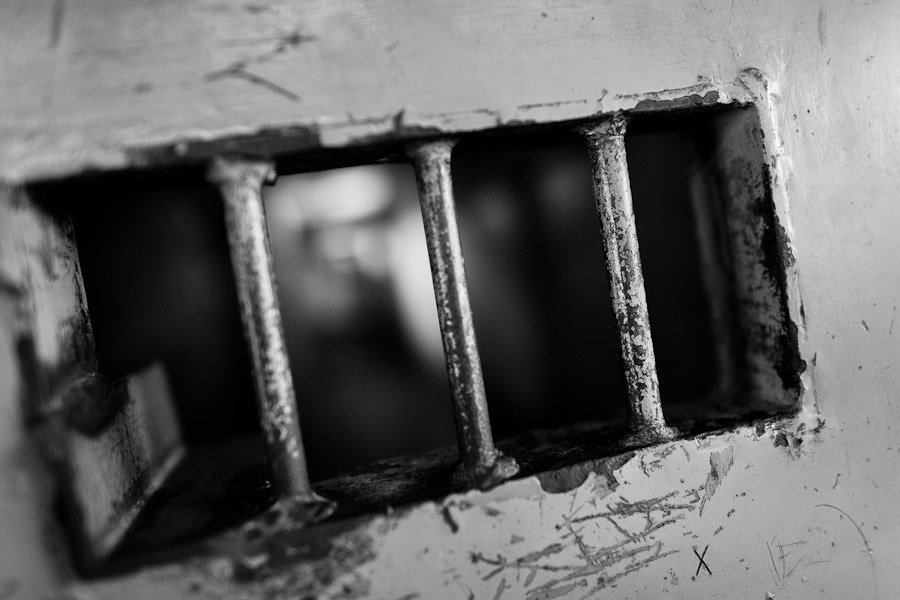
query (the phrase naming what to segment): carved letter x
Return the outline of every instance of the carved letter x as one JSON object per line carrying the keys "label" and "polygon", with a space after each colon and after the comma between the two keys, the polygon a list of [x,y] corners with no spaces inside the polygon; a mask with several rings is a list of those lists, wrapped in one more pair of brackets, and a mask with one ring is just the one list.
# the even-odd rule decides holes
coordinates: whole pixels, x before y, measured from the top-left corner
{"label": "carved letter x", "polygon": [[702,554],[698,553],[697,547],[693,547],[693,551],[699,560],[700,561],[698,565],[695,577],[699,574],[701,568],[705,568],[709,575],[712,575],[711,571],[704,559],[709,546],[708,544],[703,550]]}

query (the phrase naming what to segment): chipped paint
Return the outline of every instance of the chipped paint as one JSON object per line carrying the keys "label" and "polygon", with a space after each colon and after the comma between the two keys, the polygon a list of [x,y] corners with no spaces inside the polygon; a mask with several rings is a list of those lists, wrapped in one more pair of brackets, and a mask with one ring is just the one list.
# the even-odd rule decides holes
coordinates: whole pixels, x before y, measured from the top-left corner
{"label": "chipped paint", "polygon": [[704,493],[698,513],[702,516],[705,505],[712,497],[731,468],[734,462],[734,447],[731,446],[719,452],[712,452],[709,459],[710,467],[710,471],[704,487]]}
{"label": "chipped paint", "polygon": [[635,106],[633,112],[650,111],[658,112],[664,111],[694,108],[718,104],[720,100],[718,91],[714,90],[707,92],[703,95],[696,93],[671,99],[646,98],[639,101]]}

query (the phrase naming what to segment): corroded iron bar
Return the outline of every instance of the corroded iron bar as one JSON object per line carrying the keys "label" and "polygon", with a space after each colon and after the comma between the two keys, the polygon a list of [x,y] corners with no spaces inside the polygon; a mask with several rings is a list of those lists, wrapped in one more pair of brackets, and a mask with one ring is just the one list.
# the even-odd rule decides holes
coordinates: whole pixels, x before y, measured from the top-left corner
{"label": "corroded iron bar", "polygon": [[451,175],[451,155],[454,143],[451,139],[413,145],[407,153],[414,162],[447,370],[451,389],[460,459],[456,479],[461,482],[486,487],[493,485],[515,474],[518,468],[514,460],[501,454],[494,445],[490,423],[480,359],[475,333],[467,286],[463,255],[459,236]]}
{"label": "corroded iron bar", "polygon": [[310,485],[301,435],[296,400],[285,343],[273,266],[273,260],[261,190],[263,184],[275,180],[275,169],[267,162],[217,157],[212,164],[207,177],[219,187],[224,202],[226,226],[243,325],[253,363],[257,399],[268,458],[276,492],[282,498],[290,498],[304,504],[331,504],[314,493]]}
{"label": "corroded iron bar", "polygon": [[587,139],[592,167],[595,198],[604,241],[612,302],[617,324],[617,328],[629,402],[627,426],[632,434],[650,439],[668,438],[673,434],[666,424],[662,409],[636,230],[624,140],[626,121],[621,114],[599,123],[582,128],[581,132]]}

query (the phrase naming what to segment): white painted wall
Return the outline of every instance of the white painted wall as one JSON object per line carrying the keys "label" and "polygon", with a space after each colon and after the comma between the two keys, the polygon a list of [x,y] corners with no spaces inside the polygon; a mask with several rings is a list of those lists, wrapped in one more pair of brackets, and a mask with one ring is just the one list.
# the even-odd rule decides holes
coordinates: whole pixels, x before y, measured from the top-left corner
{"label": "white painted wall", "polygon": [[[787,224],[797,264],[792,283],[795,316],[802,300],[807,320],[800,348],[810,366],[801,417],[775,427],[803,442],[776,447],[779,431],[750,429],[640,451],[615,473],[614,491],[592,478],[571,494],[544,494],[532,479],[449,502],[458,533],[450,530],[437,504],[379,519],[339,540],[370,539],[377,558],[344,575],[330,589],[342,594],[344,580],[373,598],[554,597],[543,585],[585,567],[585,573],[562,598],[593,594],[601,576],[611,582],[596,597],[765,598],[894,598],[900,595],[900,324],[896,324],[900,236],[896,235],[900,189],[900,4],[884,0],[784,2],[780,0],[646,0],[642,2],[460,1],[438,3],[9,0],[0,6],[0,177],[8,183],[130,163],[137,148],[251,132],[265,127],[306,126],[318,132],[323,145],[339,146],[365,135],[388,131],[401,113],[403,124],[436,126],[452,132],[517,120],[549,121],[632,107],[648,93],[700,84],[703,89],[740,90],[740,72],[752,68],[762,71],[770,84],[765,101],[772,126],[779,133],[770,143],[775,168],[783,188],[778,211]],[[49,518],[46,481],[19,427],[10,332],[0,329],[0,598],[64,597],[59,581],[68,577],[50,548],[59,547]],[[172,567],[97,586],[74,583],[70,593],[80,598],[184,597],[189,592],[252,598],[264,586],[235,587],[228,583],[228,561]],[[278,87],[253,84],[243,77],[210,78],[210,74],[243,62],[246,70]],[[649,511],[649,520],[628,508],[644,500],[670,509]],[[692,579],[699,563],[691,548],[706,552],[711,575],[704,571]],[[579,522],[584,548],[568,530],[567,521],[607,513]],[[712,494],[711,463],[732,465],[719,470],[719,485]],[[516,567],[515,559],[537,552],[544,553]],[[676,520],[649,533],[640,533],[666,519]]]}

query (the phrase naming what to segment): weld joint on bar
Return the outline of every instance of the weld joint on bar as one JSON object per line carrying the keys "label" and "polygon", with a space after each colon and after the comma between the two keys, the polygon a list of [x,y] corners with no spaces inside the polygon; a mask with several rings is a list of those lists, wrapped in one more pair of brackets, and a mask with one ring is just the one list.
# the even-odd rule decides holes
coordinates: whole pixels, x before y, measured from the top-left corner
{"label": "weld joint on bar", "polygon": [[624,114],[616,113],[607,119],[576,129],[588,142],[597,212],[602,229],[611,299],[616,317],[616,325],[628,396],[628,415],[627,424],[630,439],[638,443],[653,443],[673,438],[674,433],[666,424],[662,408],[637,236],[626,156],[624,138],[628,120]]}
{"label": "weld joint on bar", "polygon": [[275,507],[283,507],[291,516],[295,526],[320,520],[333,512],[335,505],[314,492],[309,481],[299,422],[296,398],[289,363],[278,298],[271,247],[261,190],[264,184],[274,182],[276,174],[273,164],[266,161],[228,157],[217,157],[208,168],[208,180],[219,187],[224,202],[226,229],[237,287],[242,323],[252,359],[257,401],[267,454],[278,499]]}
{"label": "weld joint on bar", "polygon": [[407,149],[407,155],[414,163],[418,187],[446,365],[451,391],[460,459],[454,478],[455,484],[478,487],[483,489],[495,486],[518,472],[518,466],[513,459],[504,455],[495,447],[491,430],[481,365],[469,297],[452,187],[451,157],[455,139],[443,138],[435,141],[411,144]]}

